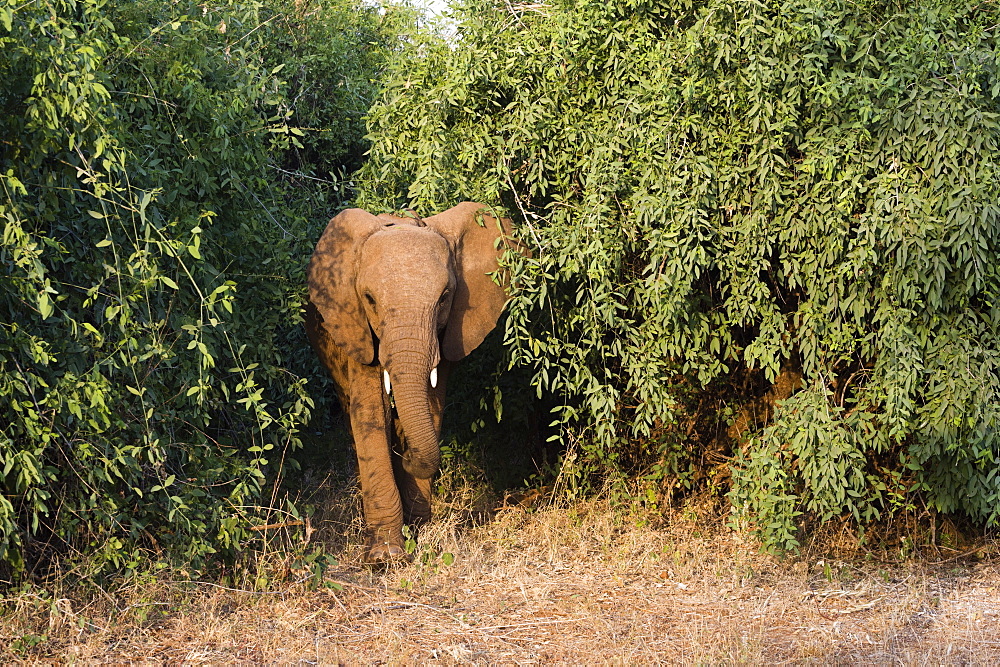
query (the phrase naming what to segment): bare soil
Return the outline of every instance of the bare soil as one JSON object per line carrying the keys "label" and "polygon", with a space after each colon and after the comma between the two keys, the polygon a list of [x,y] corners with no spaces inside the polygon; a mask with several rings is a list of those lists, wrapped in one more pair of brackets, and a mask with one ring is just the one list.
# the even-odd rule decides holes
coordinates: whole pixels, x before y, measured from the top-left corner
{"label": "bare soil", "polygon": [[214,583],[173,581],[165,574],[84,600],[62,590],[25,592],[6,600],[0,623],[0,656],[4,663],[48,661],[210,664],[231,663],[390,664],[519,664],[788,663],[997,664],[1000,654],[1000,565],[985,542],[972,554],[942,551],[930,558],[884,561],[860,550],[844,562],[818,557],[807,549],[801,557],[782,559],[762,554],[754,540],[724,528],[717,516],[702,517],[690,506],[656,527],[628,519],[599,503],[558,509],[503,508],[479,526],[455,512],[445,514],[422,533],[413,563],[379,570],[355,564],[360,551],[360,534],[339,549],[338,562],[319,583],[305,571],[289,571],[287,580],[264,591],[237,590]]}

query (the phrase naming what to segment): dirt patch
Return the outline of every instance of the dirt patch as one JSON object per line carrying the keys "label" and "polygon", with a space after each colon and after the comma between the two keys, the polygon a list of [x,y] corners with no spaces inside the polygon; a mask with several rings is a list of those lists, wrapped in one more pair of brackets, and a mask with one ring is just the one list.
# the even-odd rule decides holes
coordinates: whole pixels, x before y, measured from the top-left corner
{"label": "dirt patch", "polygon": [[635,525],[600,505],[529,512],[519,508],[503,510],[485,525],[470,527],[447,515],[424,531],[413,564],[379,571],[352,564],[359,544],[349,545],[322,583],[307,581],[264,592],[233,591],[214,584],[172,583],[161,578],[85,604],[64,596],[37,604],[30,598],[8,600],[2,627],[6,659],[208,663],[250,662],[365,663],[626,663],[759,662],[772,664],[809,662],[840,663],[875,662],[957,664],[993,662],[1000,648],[1000,572],[995,562],[897,563],[784,560],[761,554],[753,541],[721,528],[707,529],[688,511],[660,528]]}

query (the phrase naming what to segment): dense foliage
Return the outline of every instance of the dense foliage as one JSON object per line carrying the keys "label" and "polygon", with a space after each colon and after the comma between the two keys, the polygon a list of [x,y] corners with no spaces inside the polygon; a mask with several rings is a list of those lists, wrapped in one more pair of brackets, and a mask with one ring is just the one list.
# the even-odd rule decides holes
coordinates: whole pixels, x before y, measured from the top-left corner
{"label": "dense foliage", "polygon": [[0,220],[0,562],[19,567],[63,554],[99,567],[132,565],[143,547],[198,568],[216,551],[230,561],[253,536],[254,507],[274,502],[259,495],[266,478],[271,483],[312,403],[289,357],[305,355],[300,312],[305,263],[320,227],[350,193],[338,177],[356,166],[363,149],[361,112],[374,96],[373,80],[397,33],[390,16],[349,0],[229,0],[214,4],[144,0],[0,1]]}
{"label": "dense foliage", "polygon": [[[398,63],[369,119],[374,148],[364,171],[363,205],[433,212],[465,197],[502,205],[516,217],[533,257],[513,260],[517,286],[506,329],[514,363],[532,366],[536,387],[562,397],[558,416],[576,469],[689,482],[694,462],[710,445],[728,454],[735,519],[753,524],[770,546],[794,548],[796,516],[883,518],[920,494],[931,507],[993,522],[1000,517],[1000,399],[997,253],[1000,236],[999,8],[995,1],[937,0],[627,0],[521,3],[469,0],[457,10],[458,38],[452,43],[425,39]],[[729,403],[732,427],[705,428],[705,409],[722,415],[719,396]],[[779,397],[772,387],[783,382],[792,389]]]}

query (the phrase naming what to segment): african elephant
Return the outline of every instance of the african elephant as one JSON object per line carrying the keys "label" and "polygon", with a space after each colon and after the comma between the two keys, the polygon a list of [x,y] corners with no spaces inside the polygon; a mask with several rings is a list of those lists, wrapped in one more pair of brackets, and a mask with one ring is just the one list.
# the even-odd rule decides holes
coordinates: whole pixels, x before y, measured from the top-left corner
{"label": "african elephant", "polygon": [[511,220],[494,218],[482,204],[466,202],[424,220],[371,214],[361,209],[344,210],[329,222],[314,251],[308,269],[309,301],[306,310],[306,327],[312,346],[332,376],[349,422],[357,456],[365,519],[371,534],[364,559],[371,563],[405,558],[403,525],[418,526],[430,520],[431,481],[440,463],[439,439],[446,386],[450,368],[479,345],[495,325],[507,299],[506,290],[489,275],[498,270],[498,258],[511,243]]}

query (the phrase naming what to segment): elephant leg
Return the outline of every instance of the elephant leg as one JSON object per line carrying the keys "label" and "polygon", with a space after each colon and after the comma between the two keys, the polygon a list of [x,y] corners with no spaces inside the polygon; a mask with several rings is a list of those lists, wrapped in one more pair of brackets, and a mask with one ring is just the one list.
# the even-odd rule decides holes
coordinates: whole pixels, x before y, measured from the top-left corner
{"label": "elephant leg", "polygon": [[431,517],[430,495],[431,491],[431,479],[417,478],[403,468],[401,456],[394,452],[392,459],[393,469],[396,481],[401,497],[404,523],[416,529],[430,521]]}
{"label": "elephant leg", "polygon": [[394,474],[390,451],[390,429],[391,419],[388,403],[384,398],[379,368],[356,365],[352,370],[349,414],[356,451],[365,518],[372,535],[364,559],[371,564],[406,558],[404,546],[402,505]]}
{"label": "elephant leg", "polygon": [[[392,459],[394,473],[401,496],[405,524],[418,528],[431,520],[431,500],[432,478],[418,478],[403,468],[401,454],[405,447],[405,439],[398,419],[395,419],[395,440]],[[437,387],[429,392],[429,401],[435,431],[440,435],[441,429],[447,382],[452,363],[442,359],[438,367]]]}

